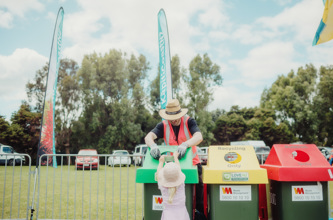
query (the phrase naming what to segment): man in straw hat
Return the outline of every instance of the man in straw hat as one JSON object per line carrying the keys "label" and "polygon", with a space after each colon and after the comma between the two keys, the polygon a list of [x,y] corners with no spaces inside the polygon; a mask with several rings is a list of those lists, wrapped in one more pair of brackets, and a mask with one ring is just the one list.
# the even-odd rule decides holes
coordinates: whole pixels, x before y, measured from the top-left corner
{"label": "man in straw hat", "polygon": [[199,178],[199,182],[196,186],[196,209],[201,212],[203,212],[203,189],[202,172],[202,168],[199,157],[198,158],[196,145],[200,144],[203,139],[200,129],[199,129],[195,120],[187,115],[188,109],[180,107],[179,101],[177,99],[173,99],[168,101],[166,108],[159,111],[159,114],[164,120],[156,125],[156,127],[146,135],[145,140],[146,145],[150,147],[151,149],[150,153],[153,158],[158,159],[161,155],[158,147],[154,140],[159,138],[163,138],[166,145],[178,145],[177,151],[179,152],[179,157],[180,159],[185,156],[186,150],[190,147],[192,151],[193,155],[193,165],[197,165],[198,169]]}

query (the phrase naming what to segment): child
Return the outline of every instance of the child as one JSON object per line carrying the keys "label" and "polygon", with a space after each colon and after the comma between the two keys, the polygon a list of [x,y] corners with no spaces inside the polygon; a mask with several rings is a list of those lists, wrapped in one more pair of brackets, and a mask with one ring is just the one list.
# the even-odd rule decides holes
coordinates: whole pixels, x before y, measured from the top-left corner
{"label": "child", "polygon": [[184,182],[185,180],[185,176],[182,172],[179,164],[178,157],[179,153],[175,151],[173,155],[175,162],[166,163],[164,167],[163,166],[165,159],[164,155],[160,157],[158,166],[156,174],[158,183],[158,187],[161,191],[162,195],[164,208],[162,214],[161,220],[190,220],[190,218],[185,205],[186,198],[185,195],[185,186]]}

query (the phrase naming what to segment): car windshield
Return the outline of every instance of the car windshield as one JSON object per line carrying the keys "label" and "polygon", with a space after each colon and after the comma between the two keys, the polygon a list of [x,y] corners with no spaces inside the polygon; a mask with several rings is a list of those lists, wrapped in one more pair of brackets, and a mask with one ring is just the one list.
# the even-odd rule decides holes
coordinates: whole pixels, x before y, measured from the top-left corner
{"label": "car windshield", "polygon": [[269,153],[270,152],[270,148],[268,147],[257,147],[256,149],[255,147],[255,152],[258,153]]}
{"label": "car windshield", "polygon": [[13,153],[13,152],[10,147],[3,147],[3,152],[6,153]]}
{"label": "car windshield", "polygon": [[142,153],[145,154],[146,154],[147,148],[149,147],[143,147],[142,149]]}
{"label": "car windshield", "polygon": [[86,150],[84,151],[79,151],[79,153],[77,154],[82,155],[97,155],[97,152],[95,151],[90,151]]}
{"label": "car windshield", "polygon": [[142,146],[144,147],[138,147],[135,149],[135,153],[140,153],[140,149],[142,149],[142,154],[145,154],[147,150],[148,147],[146,146]]}
{"label": "car windshield", "polygon": [[114,155],[126,155],[129,153],[125,151],[117,151],[119,152],[114,152]]}

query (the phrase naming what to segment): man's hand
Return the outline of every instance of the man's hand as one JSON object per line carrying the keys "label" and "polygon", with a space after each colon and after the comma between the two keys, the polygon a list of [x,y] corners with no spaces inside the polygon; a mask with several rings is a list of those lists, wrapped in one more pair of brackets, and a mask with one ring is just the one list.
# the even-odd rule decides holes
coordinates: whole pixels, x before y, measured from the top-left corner
{"label": "man's hand", "polygon": [[160,152],[159,147],[158,149],[157,144],[154,144],[149,147],[151,148],[150,155],[155,159],[159,159],[161,155]]}
{"label": "man's hand", "polygon": [[179,152],[179,156],[178,158],[180,159],[184,157],[187,149],[189,146],[187,143],[183,142],[182,144],[178,146],[177,151]]}

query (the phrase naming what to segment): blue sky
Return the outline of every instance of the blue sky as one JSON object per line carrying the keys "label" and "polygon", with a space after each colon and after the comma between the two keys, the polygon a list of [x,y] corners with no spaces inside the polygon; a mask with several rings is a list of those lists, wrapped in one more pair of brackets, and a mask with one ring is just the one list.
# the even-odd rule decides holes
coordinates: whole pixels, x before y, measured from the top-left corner
{"label": "blue sky", "polygon": [[214,63],[221,67],[221,74],[224,80],[222,86],[215,88],[214,93],[215,101],[209,106],[209,110],[220,108],[228,111],[233,104],[242,107],[259,106],[260,96],[264,88],[269,88],[280,74],[286,75],[292,70],[297,71],[297,68],[312,63],[318,68],[323,65],[332,65],[333,49],[333,41],[312,47],[312,42],[324,10],[323,0],[204,0],[170,0],[166,1],[156,0],[97,0],[58,1],[48,0],[0,0],[0,115],[4,115],[8,121],[12,113],[18,110],[22,100],[27,100],[25,86],[28,81],[33,79],[36,71],[48,62],[56,15],[61,5],[65,11],[63,34],[63,46],[62,57],[76,60],[80,64],[84,55],[95,52],[103,54],[111,49],[119,49],[130,54],[143,54],[148,58],[151,68],[150,74],[155,77],[157,73],[158,57],[157,24],[157,13],[162,7],[165,11],[168,23],[171,55],[179,54],[182,66],[187,68],[191,59],[197,55],[207,53]]}

